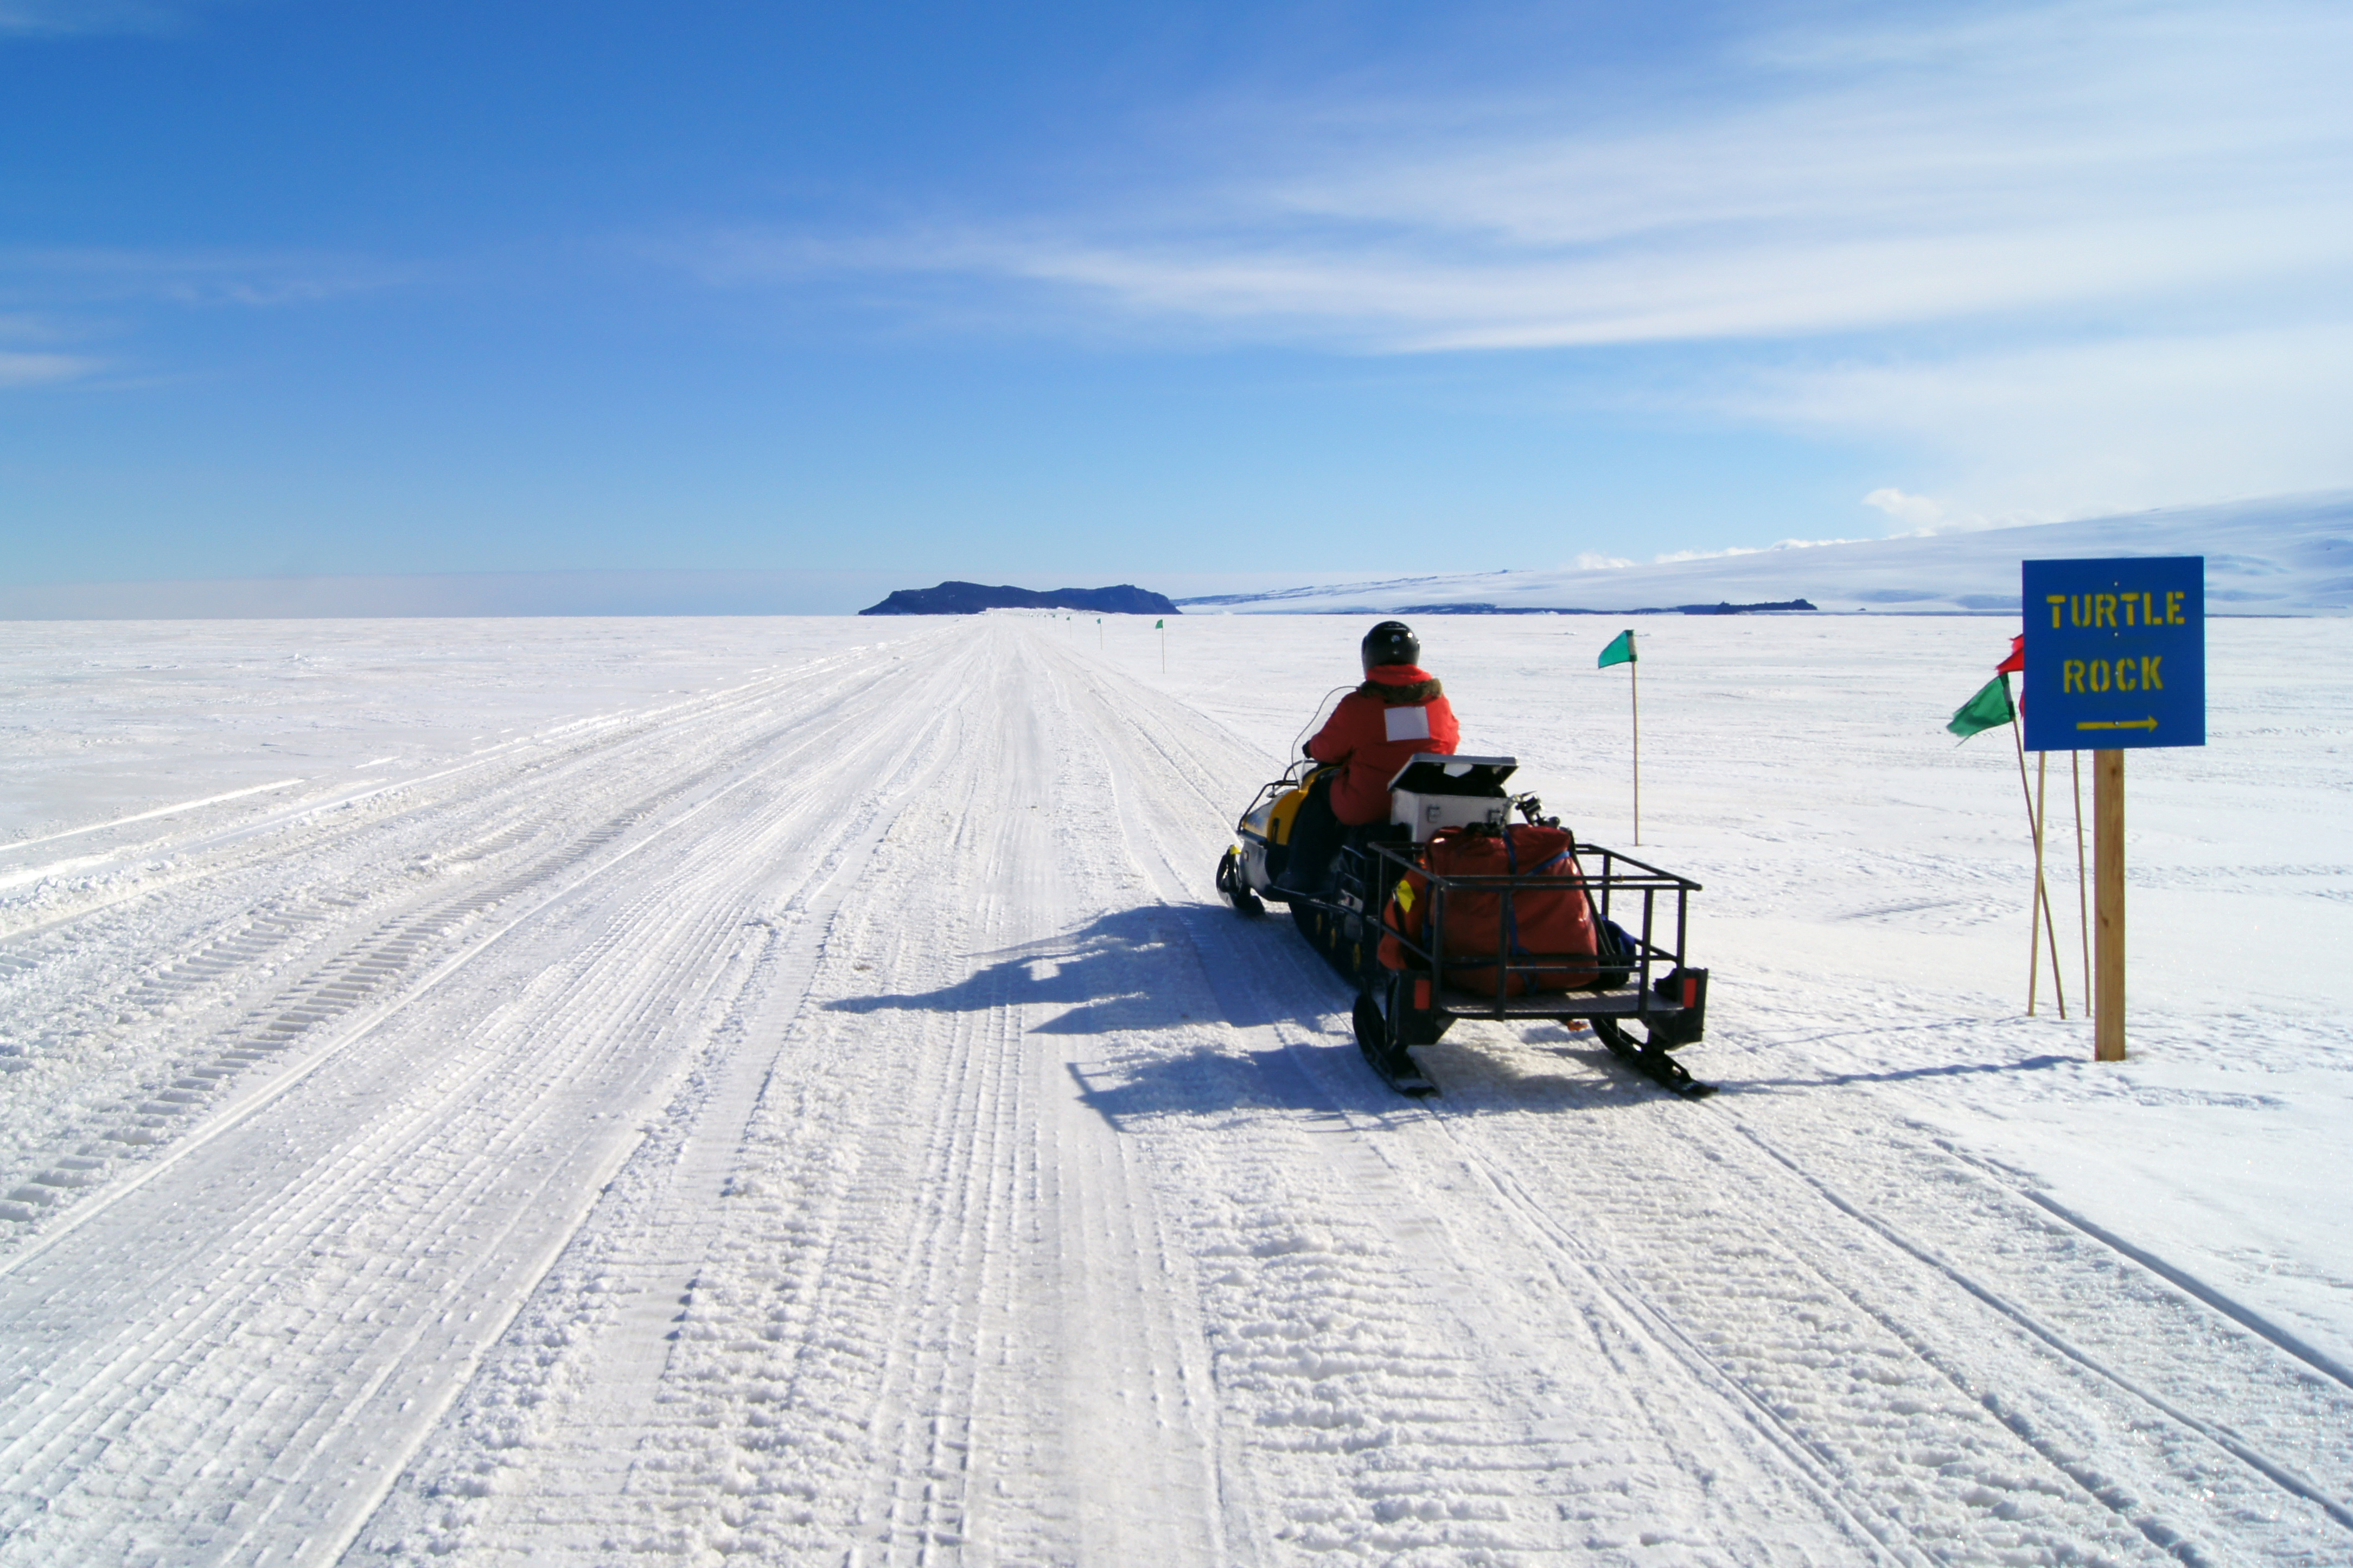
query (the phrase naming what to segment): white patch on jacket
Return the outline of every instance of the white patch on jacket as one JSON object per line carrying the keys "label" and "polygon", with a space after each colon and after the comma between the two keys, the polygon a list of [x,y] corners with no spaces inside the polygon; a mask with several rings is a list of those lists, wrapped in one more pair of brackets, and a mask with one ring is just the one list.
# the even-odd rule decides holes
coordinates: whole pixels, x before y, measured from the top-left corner
{"label": "white patch on jacket", "polygon": [[1384,711],[1387,741],[1426,740],[1431,737],[1427,706],[1401,707],[1387,707]]}

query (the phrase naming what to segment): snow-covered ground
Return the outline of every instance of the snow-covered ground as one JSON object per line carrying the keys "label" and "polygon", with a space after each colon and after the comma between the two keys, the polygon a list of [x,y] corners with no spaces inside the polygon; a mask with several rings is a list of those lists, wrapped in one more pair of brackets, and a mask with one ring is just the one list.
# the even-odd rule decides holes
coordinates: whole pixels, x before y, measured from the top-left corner
{"label": "snow-covered ground", "polygon": [[[957,619],[0,625],[0,1563],[2291,1563],[2353,1561],[2353,823],[2345,810],[2353,627],[2335,619],[2214,624],[2209,748],[2131,758],[2133,1059],[2091,1064],[2073,922],[2061,935],[2069,1017],[2024,1016],[2029,868],[2016,761],[1999,732],[1956,747],[1940,725],[2007,647],[2000,623],[1926,618],[1674,619],[1643,633],[1644,850],[1704,881],[1697,943],[1714,973],[1709,1038],[1683,1058],[1725,1093],[1672,1101],[1559,1026],[1463,1025],[1423,1056],[1441,1096],[1395,1100],[1354,1052],[1343,986],[1282,925],[1235,919],[1209,887],[1234,813],[1354,663],[1353,620],[1185,616],[1162,639],[1143,621]],[[1606,625],[1454,617],[1422,627],[1475,749],[1521,756],[1524,782],[1591,838],[1628,837],[1624,671],[1592,668]],[[2074,908],[2073,844],[2053,846],[2060,908]]]}
{"label": "snow-covered ground", "polygon": [[1456,574],[1181,600],[1193,613],[1319,613],[1408,610],[1435,605],[1482,605],[1503,610],[1577,609],[1605,613],[1683,606],[1804,601],[1823,611],[1957,614],[2017,613],[2021,560],[2179,554],[2206,558],[2209,615],[2337,615],[2353,609],[2353,493],[2329,492],[2020,527],[1829,542],[1788,542],[1772,547],[1709,556],[1574,569]]}

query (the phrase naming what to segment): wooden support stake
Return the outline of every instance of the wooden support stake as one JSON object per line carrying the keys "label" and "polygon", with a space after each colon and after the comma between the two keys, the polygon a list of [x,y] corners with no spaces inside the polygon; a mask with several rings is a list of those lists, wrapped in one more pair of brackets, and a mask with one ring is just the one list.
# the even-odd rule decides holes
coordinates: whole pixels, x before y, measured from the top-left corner
{"label": "wooden support stake", "polygon": [[2089,1006],[2094,987],[2089,904],[2089,889],[2084,835],[2082,784],[2081,751],[2070,752],[2073,775],[2075,840],[2078,868],[2079,930],[2081,936],[2084,994]]}
{"label": "wooden support stake", "polygon": [[2126,1060],[2126,971],[2125,754],[2120,749],[2094,752],[2094,856],[2095,869],[2095,1060],[2109,1061]]}

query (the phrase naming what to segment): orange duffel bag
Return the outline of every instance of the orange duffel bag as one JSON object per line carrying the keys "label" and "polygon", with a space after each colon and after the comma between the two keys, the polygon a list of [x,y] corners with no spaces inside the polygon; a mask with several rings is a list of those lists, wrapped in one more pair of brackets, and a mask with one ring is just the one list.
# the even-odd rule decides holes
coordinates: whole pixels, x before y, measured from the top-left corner
{"label": "orange duffel bag", "polygon": [[[1502,887],[1447,889],[1442,935],[1445,984],[1473,994],[1495,994],[1498,960],[1551,965],[1535,971],[1505,970],[1504,994],[1570,990],[1590,985],[1599,975],[1598,930],[1568,831],[1556,827],[1521,823],[1502,830],[1483,826],[1440,828],[1426,845],[1424,865],[1440,878],[1514,878],[1508,903]],[[1419,963],[1395,933],[1421,944],[1432,901],[1429,878],[1417,870],[1400,879],[1388,905],[1378,955],[1386,968],[1403,970]]]}

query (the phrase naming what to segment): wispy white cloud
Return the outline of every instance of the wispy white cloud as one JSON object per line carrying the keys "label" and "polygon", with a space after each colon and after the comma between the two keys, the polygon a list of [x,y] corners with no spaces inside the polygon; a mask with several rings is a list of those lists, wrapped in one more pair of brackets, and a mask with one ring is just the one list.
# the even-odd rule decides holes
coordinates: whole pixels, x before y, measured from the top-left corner
{"label": "wispy white cloud", "polygon": [[1820,433],[1883,435],[1944,455],[1955,495],[1866,501],[1921,531],[2061,520],[2132,510],[2192,498],[2220,499],[2332,489],[2353,478],[2345,431],[2353,426],[2353,308],[2338,319],[2200,332],[2157,331],[1935,356],[1896,355],[1747,374],[1720,405],[1739,418]]}
{"label": "wispy white cloud", "polygon": [[32,312],[0,313],[0,388],[16,388],[79,380],[96,374],[105,368],[105,361],[87,353],[70,352],[79,336],[68,325],[47,316]]}
{"label": "wispy white cloud", "polygon": [[11,247],[0,248],[0,300],[28,300],[48,307],[129,300],[152,300],[184,304],[269,307],[304,304],[375,291],[413,279],[416,269],[367,258],[312,253]]}
{"label": "wispy white cloud", "polygon": [[29,353],[0,349],[0,387],[17,387],[75,380],[98,373],[104,362],[89,356],[47,353]]}
{"label": "wispy white cloud", "polygon": [[0,37],[148,30],[157,16],[155,8],[128,0],[0,0]]}
{"label": "wispy white cloud", "polygon": [[0,39],[99,34],[162,34],[178,30],[205,10],[218,9],[246,0],[0,0]]}
{"label": "wispy white cloud", "polygon": [[2353,10],[2334,0],[2073,0],[1970,7],[1926,23],[1811,7],[1637,84],[1537,83],[1454,101],[1336,94],[1201,111],[1171,132],[1199,151],[1183,174],[1082,210],[952,218],[848,238],[739,230],[700,246],[697,266],[714,283],[844,272],[963,284],[1032,328],[1091,321],[1188,336],[1314,344],[1365,354],[1671,346],[1683,357],[1599,395],[1837,436],[1900,437],[1936,470],[1935,500],[1878,508],[1914,529],[2017,521],[2353,480],[2344,432],[2353,405]]}
{"label": "wispy white cloud", "polygon": [[[1738,556],[1810,549],[1828,545],[1859,542],[1852,539],[1836,538],[1820,540],[1785,539],[1763,547],[1733,546],[1717,549],[1686,549],[1662,552],[1653,557],[1650,564],[1671,564],[1693,561],[1723,559]],[[1634,563],[1621,562],[1615,564],[1630,565]]]}
{"label": "wispy white cloud", "polygon": [[2108,3],[1979,11],[1965,24],[1862,33],[1788,30],[1739,41],[1705,101],[1667,92],[1662,106],[1590,111],[1519,92],[1499,106],[1324,103],[1194,122],[1184,131],[1209,152],[1189,179],[1084,212],[957,223],[843,248],[737,234],[715,246],[709,272],[739,278],[834,265],[1001,277],[1068,289],[1103,309],[1384,351],[1496,349],[1812,336],[2063,311],[2127,311],[2219,295],[2314,290],[2353,267],[2353,134],[2341,85],[2353,71],[2353,14],[2340,5]]}
{"label": "wispy white cloud", "polygon": [[1862,504],[1882,511],[1895,527],[1890,531],[1897,536],[1920,535],[2000,526],[2001,520],[1991,519],[1936,498],[1908,493],[1894,486],[1874,489],[1862,497]]}
{"label": "wispy white cloud", "polygon": [[171,309],[269,310],[304,306],[368,293],[413,280],[415,270],[361,258],[293,253],[0,247],[0,387],[21,388],[103,379],[122,385],[132,354],[100,357],[87,346],[138,334],[143,320]]}

